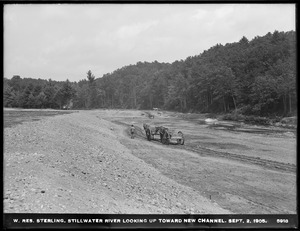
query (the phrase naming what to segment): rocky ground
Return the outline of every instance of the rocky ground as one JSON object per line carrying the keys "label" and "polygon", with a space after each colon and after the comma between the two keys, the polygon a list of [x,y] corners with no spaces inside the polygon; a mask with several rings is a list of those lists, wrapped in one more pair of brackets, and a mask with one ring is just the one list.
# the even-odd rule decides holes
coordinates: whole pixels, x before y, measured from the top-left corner
{"label": "rocky ground", "polygon": [[[242,213],[296,213],[296,175],[295,171],[296,143],[294,135],[281,137],[253,135],[242,135],[202,127],[200,136],[194,121],[181,120],[167,113],[150,120],[142,111],[95,110],[91,111],[74,111],[74,113],[45,117],[4,128],[4,212],[9,213],[95,213],[150,214],[219,214]],[[186,145],[163,145],[156,141],[147,141],[141,128],[144,121],[160,123],[168,122],[171,127],[180,127],[186,135]],[[258,148],[262,154],[259,158],[284,164],[278,168],[232,158],[226,158],[215,154],[225,149],[220,143],[228,145],[226,150],[229,154],[250,157],[256,157]],[[134,124],[138,130],[135,139],[131,139],[128,133],[129,124]],[[220,144],[212,147],[213,143]],[[276,147],[269,147],[274,143]],[[230,145],[235,142],[236,146]],[[214,153],[208,155],[209,151]]]}

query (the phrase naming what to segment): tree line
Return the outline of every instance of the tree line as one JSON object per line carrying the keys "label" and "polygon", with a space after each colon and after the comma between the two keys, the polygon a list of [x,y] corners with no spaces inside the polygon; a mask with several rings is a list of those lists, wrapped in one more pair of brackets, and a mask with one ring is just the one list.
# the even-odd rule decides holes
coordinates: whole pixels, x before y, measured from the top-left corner
{"label": "tree line", "polygon": [[72,102],[72,108],[77,109],[114,108],[131,109],[146,109],[159,108],[184,112],[219,113],[237,112],[241,114],[262,116],[279,115],[291,115],[296,113],[297,107],[296,68],[296,36],[294,31],[284,32],[275,31],[264,36],[258,36],[250,41],[245,37],[241,38],[238,42],[223,45],[217,44],[200,54],[188,57],[184,60],[178,60],[172,63],[146,62],[140,62],[120,68],[99,78],[95,77],[91,70],[87,72],[86,77],[78,82],[45,80],[39,79],[23,78],[14,75],[11,79],[4,78],[4,107],[36,108],[64,108]]}

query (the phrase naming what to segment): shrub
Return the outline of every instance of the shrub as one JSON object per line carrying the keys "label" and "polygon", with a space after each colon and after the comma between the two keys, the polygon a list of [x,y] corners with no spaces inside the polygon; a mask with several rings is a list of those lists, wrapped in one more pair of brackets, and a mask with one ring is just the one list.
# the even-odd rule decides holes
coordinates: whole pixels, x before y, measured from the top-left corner
{"label": "shrub", "polygon": [[206,118],[210,118],[214,119],[218,116],[214,113],[209,113],[205,115]]}
{"label": "shrub", "polygon": [[226,114],[221,118],[224,120],[239,121],[244,121],[245,117],[244,115],[236,113],[237,112],[234,112],[230,114]]}
{"label": "shrub", "polygon": [[271,120],[265,117],[261,117],[250,115],[251,116],[246,116],[245,121],[247,123],[254,124],[265,125],[269,125],[271,121]]}
{"label": "shrub", "polygon": [[236,109],[236,110],[233,112],[241,115],[245,115],[253,113],[252,108],[250,105],[244,105],[241,107]]}
{"label": "shrub", "polygon": [[284,124],[289,124],[296,125],[297,123],[297,117],[284,117],[286,118],[282,118],[280,122]]}

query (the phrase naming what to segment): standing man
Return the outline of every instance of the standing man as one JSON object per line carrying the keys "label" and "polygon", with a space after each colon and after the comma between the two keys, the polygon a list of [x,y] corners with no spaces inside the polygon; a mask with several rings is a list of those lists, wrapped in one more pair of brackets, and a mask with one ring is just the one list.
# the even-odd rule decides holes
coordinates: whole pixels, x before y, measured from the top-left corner
{"label": "standing man", "polygon": [[131,125],[130,130],[131,135],[131,139],[134,139],[135,128],[134,125]]}

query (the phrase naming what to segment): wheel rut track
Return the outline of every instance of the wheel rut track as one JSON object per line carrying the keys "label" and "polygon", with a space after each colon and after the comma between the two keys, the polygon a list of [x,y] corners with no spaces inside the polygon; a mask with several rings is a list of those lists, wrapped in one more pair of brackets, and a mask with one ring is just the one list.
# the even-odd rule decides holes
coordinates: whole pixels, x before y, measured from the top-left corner
{"label": "wheel rut track", "polygon": [[221,157],[225,158],[253,164],[258,165],[274,170],[279,170],[287,172],[296,173],[296,165],[285,163],[270,160],[253,157],[225,152],[217,151],[206,148],[200,147],[188,147],[190,146],[180,147],[180,146],[177,148],[182,148],[186,150],[192,151],[204,156],[210,156]]}
{"label": "wheel rut track", "polygon": [[[258,157],[253,157],[225,152],[213,150],[199,146],[199,145],[195,147],[189,146],[185,144],[186,145],[169,145],[170,148],[182,149],[184,150],[191,151],[198,154],[199,155],[203,156],[207,156],[220,157],[233,160],[238,161],[245,163],[250,163],[256,165],[262,166],[266,168],[278,171],[290,172],[291,173],[296,173],[297,168],[296,165],[292,164],[275,161],[264,159],[262,159]],[[143,129],[136,127],[136,132],[137,130],[136,137],[140,138],[148,142],[150,142],[146,140],[145,132],[144,134]],[[121,125],[125,127],[128,127],[128,132],[129,130],[129,123],[122,122],[118,121],[110,121],[116,124]],[[163,145],[162,143],[158,142],[155,143],[158,145]]]}

